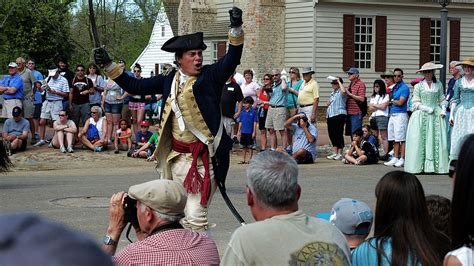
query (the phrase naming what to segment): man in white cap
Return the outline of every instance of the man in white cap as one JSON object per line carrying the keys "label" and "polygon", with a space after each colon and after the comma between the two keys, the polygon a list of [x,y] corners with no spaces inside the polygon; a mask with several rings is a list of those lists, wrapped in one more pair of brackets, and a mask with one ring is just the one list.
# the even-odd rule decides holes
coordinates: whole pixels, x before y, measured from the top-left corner
{"label": "man in white cap", "polygon": [[2,95],[4,99],[1,117],[6,118],[12,118],[12,112],[14,107],[22,107],[22,103],[21,101],[23,97],[23,83],[21,78],[18,72],[18,67],[15,62],[11,62],[8,66],[9,75],[4,77],[0,82],[0,95]]}
{"label": "man in white cap", "polygon": [[299,112],[304,112],[307,117],[310,118],[310,122],[313,124],[317,124],[317,113],[319,101],[319,87],[318,83],[314,80],[312,76],[315,72],[313,71],[311,67],[303,67],[302,72],[304,82],[301,86],[298,92],[298,98],[297,103],[298,101]]}
{"label": "man in white cap", "polygon": [[62,101],[64,97],[68,96],[69,92],[69,85],[67,79],[60,75],[60,73],[55,65],[48,68],[48,77],[41,83],[43,84],[41,88],[42,91],[46,91],[46,100],[43,102],[41,111],[39,128],[40,140],[33,146],[38,147],[43,145],[46,143],[45,138],[45,128],[47,120],[55,121],[59,119],[59,112],[63,109],[63,105]]}
{"label": "man in white cap", "polygon": [[[219,256],[215,242],[208,236],[183,228],[179,221],[184,215],[184,210],[187,200],[187,194],[182,185],[172,180],[159,179],[129,187],[128,195],[124,192],[118,192],[111,197],[109,211],[109,226],[103,240],[103,249],[114,257],[115,265],[219,265]],[[134,225],[138,241],[128,245],[117,253],[115,253],[120,236],[128,221],[124,220],[126,213],[123,202],[127,202],[131,207],[135,204],[132,215],[136,215],[138,225]],[[136,203],[128,203],[130,199]]]}

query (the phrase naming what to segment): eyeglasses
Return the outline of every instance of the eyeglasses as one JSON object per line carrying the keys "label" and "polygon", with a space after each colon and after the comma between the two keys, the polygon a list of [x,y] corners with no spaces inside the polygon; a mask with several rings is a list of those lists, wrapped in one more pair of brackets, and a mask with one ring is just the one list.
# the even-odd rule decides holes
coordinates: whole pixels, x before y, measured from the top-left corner
{"label": "eyeglasses", "polygon": [[60,117],[62,117],[66,116],[66,114],[59,114]]}
{"label": "eyeglasses", "polygon": [[84,72],[86,70],[82,69],[77,69],[76,71],[80,72]]}
{"label": "eyeglasses", "polygon": [[28,64],[32,65],[36,63],[33,62],[28,62]]}

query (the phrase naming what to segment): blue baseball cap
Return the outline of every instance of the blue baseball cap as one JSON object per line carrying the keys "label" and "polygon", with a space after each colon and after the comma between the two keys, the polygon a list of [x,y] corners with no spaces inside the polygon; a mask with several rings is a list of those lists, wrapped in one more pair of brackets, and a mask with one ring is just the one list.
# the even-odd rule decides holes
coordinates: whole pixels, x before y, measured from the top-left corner
{"label": "blue baseball cap", "polygon": [[355,67],[351,67],[347,72],[349,74],[359,74],[359,69]]}

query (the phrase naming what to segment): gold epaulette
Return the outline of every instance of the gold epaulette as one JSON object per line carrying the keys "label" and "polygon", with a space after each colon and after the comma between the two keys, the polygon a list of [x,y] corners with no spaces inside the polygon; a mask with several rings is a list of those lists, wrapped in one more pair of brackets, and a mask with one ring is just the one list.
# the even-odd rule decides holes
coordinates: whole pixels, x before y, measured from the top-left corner
{"label": "gold epaulette", "polygon": [[121,75],[123,73],[123,69],[117,64],[114,62],[112,62],[109,66],[105,68],[105,73],[109,78],[114,79]]}

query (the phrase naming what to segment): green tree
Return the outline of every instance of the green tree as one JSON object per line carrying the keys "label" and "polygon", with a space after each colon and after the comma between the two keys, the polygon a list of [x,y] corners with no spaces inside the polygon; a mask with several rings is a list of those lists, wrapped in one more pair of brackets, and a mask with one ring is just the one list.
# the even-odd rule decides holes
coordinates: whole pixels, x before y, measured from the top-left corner
{"label": "green tree", "polygon": [[12,1],[3,1],[0,5],[0,66],[1,72],[5,73],[8,62],[13,61],[20,56],[27,58],[34,58],[41,71],[49,64],[53,63],[55,57],[60,54],[70,56],[73,51],[69,40],[71,16],[69,12],[72,0],[53,1],[39,0],[16,0]]}

